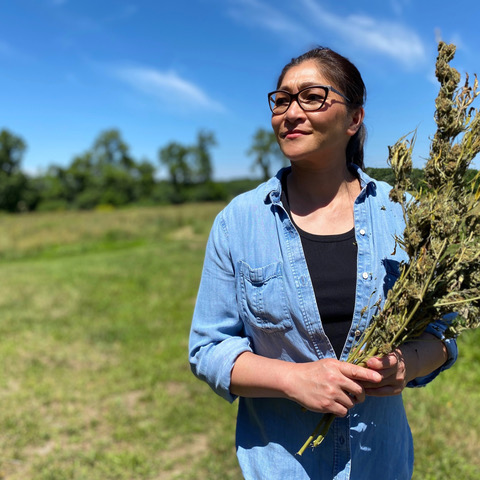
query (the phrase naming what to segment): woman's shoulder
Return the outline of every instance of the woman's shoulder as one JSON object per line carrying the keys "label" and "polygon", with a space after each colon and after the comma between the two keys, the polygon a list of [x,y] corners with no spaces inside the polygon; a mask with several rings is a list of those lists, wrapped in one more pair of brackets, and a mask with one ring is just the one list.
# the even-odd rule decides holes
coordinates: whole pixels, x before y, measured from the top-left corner
{"label": "woman's shoulder", "polygon": [[260,183],[255,188],[240,194],[233,198],[218,214],[214,224],[226,232],[243,237],[248,232],[256,231],[256,227],[265,227],[275,220],[272,214],[272,203],[279,201],[281,193],[281,187],[280,182],[276,176],[267,181]]}

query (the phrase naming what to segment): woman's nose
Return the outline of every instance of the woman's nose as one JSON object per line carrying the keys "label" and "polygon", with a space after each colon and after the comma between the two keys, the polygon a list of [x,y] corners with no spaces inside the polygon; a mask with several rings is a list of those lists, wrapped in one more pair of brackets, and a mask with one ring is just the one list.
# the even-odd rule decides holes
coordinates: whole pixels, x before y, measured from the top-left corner
{"label": "woman's nose", "polygon": [[285,118],[291,121],[292,120],[302,116],[304,116],[304,112],[302,108],[300,106],[297,99],[292,99],[291,103],[289,107],[285,113]]}

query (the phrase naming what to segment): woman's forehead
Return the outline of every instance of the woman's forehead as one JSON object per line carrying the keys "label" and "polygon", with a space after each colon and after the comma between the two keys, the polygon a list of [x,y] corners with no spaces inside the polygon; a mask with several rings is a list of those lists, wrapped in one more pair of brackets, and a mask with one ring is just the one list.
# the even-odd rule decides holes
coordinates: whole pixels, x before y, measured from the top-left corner
{"label": "woman's forehead", "polygon": [[314,60],[307,60],[298,65],[292,66],[286,73],[280,85],[280,89],[290,90],[293,89],[300,89],[310,85],[319,84],[328,84],[330,83],[328,79],[324,74],[319,64]]}

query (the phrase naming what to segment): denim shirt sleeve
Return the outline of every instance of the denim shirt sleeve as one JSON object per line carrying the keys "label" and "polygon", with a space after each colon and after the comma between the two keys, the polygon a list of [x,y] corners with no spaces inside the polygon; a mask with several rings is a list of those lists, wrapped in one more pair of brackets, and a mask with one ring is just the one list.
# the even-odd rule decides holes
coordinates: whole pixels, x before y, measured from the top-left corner
{"label": "denim shirt sleeve", "polygon": [[252,351],[249,338],[244,335],[243,323],[239,317],[235,289],[235,273],[230,254],[228,243],[228,231],[221,212],[214,222],[207,244],[205,258],[200,285],[193,317],[189,342],[189,359],[192,371],[198,378],[208,383],[215,392],[230,402],[234,401],[237,396],[230,394],[230,376],[236,358],[245,351]]}
{"label": "denim shirt sleeve", "polygon": [[445,319],[430,323],[425,331],[425,332],[433,335],[443,341],[446,347],[448,356],[447,361],[442,366],[425,376],[416,378],[407,384],[407,387],[420,387],[425,386],[435,378],[443,371],[448,369],[456,362],[458,354],[457,343],[454,338],[445,338],[444,333],[448,326],[448,317],[443,318]]}

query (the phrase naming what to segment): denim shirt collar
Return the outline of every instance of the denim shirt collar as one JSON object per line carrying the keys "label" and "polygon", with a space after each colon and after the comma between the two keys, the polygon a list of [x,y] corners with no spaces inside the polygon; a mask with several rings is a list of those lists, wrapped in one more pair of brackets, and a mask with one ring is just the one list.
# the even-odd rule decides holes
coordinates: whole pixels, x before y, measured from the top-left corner
{"label": "denim shirt collar", "polygon": [[[264,202],[267,204],[271,203],[276,204],[280,203],[281,196],[282,192],[281,179],[285,171],[291,170],[290,165],[279,170],[276,175],[268,180],[264,185]],[[357,199],[356,202],[364,201],[367,196],[375,194],[377,186],[376,181],[365,173],[360,167],[354,164],[350,164],[349,167],[355,171],[359,178],[362,190]]]}

